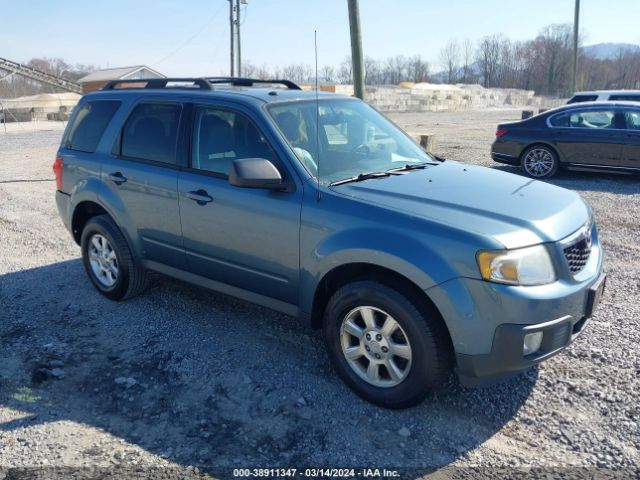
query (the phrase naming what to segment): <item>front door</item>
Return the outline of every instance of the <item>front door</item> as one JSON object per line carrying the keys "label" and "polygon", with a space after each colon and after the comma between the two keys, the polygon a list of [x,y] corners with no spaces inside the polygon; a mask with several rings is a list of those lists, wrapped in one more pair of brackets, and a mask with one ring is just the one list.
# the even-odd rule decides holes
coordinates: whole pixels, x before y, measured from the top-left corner
{"label": "front door", "polygon": [[284,177],[289,175],[264,137],[253,122],[242,113],[224,108],[208,107],[195,107],[194,112],[190,167],[178,175],[178,189],[184,246],[187,254],[187,266],[191,272],[223,283],[292,304],[297,304],[299,264],[299,239],[302,185],[289,192],[234,187],[228,183],[228,173],[233,160],[243,158],[267,158],[276,164]]}

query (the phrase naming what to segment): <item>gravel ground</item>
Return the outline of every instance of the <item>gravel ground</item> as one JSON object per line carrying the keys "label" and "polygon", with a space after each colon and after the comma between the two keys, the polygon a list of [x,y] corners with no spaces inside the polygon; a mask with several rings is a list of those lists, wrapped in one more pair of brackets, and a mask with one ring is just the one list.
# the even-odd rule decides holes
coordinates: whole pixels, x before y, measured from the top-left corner
{"label": "gravel ground", "polygon": [[[51,170],[60,131],[0,133],[0,473],[11,467],[28,467],[37,472],[63,472],[61,479],[101,469],[95,478],[148,476],[201,477],[219,474],[218,467],[303,467],[440,468],[433,478],[493,476],[500,469],[540,469],[568,476],[623,472],[621,479],[640,475],[640,357],[638,350],[640,335],[640,178],[580,173],[563,174],[551,182],[578,191],[595,208],[609,275],[606,295],[583,336],[563,353],[504,384],[484,389],[465,389],[452,377],[446,386],[417,407],[402,411],[382,410],[354,396],[331,370],[319,333],[308,330],[294,318],[157,275],[146,294],[121,304],[109,301],[95,291],[84,274],[77,248],[59,219],[53,200],[54,183]],[[407,114],[393,115],[394,120],[411,132],[434,132],[437,136],[436,152],[450,159],[493,166],[488,153],[497,122],[519,118],[519,110],[482,112]],[[403,470],[405,476],[420,476],[420,470]]]}

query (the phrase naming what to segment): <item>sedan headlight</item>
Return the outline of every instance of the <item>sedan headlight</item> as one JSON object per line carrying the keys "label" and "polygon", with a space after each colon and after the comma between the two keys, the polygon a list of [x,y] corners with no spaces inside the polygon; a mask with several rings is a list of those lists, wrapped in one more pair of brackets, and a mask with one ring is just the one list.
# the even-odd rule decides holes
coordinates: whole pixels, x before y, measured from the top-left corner
{"label": "sedan headlight", "polygon": [[520,249],[491,251],[479,251],[476,256],[478,265],[483,279],[489,281],[513,285],[540,285],[550,283],[555,280],[555,272],[549,255],[545,247],[540,245]]}

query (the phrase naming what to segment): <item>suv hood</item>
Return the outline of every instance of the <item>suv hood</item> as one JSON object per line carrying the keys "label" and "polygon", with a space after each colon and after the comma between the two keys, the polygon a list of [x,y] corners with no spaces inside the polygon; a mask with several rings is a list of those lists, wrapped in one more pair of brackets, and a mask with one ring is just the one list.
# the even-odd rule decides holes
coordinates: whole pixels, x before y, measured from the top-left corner
{"label": "suv hood", "polygon": [[590,209],[577,193],[539,181],[489,168],[465,164],[447,160],[439,165],[398,175],[331,187],[335,192],[409,214],[493,238],[507,248],[517,248],[544,242],[555,242],[571,234],[589,222],[591,215]]}

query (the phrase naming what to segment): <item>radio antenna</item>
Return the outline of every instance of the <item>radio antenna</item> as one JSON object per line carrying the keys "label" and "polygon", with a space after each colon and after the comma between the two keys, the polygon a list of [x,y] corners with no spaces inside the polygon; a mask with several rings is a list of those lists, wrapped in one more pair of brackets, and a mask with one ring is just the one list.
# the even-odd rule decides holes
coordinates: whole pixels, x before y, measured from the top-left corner
{"label": "radio antenna", "polygon": [[317,184],[317,201],[320,201],[321,197],[320,182],[320,153],[319,130],[319,116],[318,79],[318,65],[317,42],[317,30],[314,30],[314,42],[315,64],[315,88],[316,110],[316,148]]}

